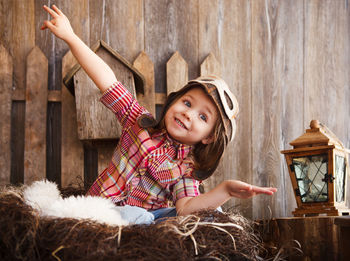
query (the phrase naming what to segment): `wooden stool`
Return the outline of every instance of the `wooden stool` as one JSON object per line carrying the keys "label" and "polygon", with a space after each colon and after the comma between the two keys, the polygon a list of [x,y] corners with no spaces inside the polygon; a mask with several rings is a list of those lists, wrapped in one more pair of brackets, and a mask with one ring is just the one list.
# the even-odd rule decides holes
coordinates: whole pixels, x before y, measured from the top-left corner
{"label": "wooden stool", "polygon": [[334,224],[339,226],[340,232],[339,247],[339,251],[340,257],[342,261],[350,260],[350,216],[342,216],[344,217],[339,217],[335,218]]}

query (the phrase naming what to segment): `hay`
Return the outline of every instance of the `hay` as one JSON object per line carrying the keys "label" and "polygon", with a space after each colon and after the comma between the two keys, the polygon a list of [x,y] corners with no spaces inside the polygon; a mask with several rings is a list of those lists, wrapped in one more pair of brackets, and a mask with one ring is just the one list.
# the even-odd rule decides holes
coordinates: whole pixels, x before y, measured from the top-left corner
{"label": "hay", "polygon": [[[216,211],[203,211],[196,214],[183,217],[170,218],[160,223],[149,225],[136,225],[121,227],[114,227],[87,220],[81,220],[65,218],[41,218],[36,211],[23,202],[22,187],[5,187],[0,192],[0,260],[139,260],[260,260],[259,255],[263,249],[261,240],[255,234],[250,223],[240,215],[231,215],[220,213]],[[77,195],[82,192],[73,189],[68,193]]]}

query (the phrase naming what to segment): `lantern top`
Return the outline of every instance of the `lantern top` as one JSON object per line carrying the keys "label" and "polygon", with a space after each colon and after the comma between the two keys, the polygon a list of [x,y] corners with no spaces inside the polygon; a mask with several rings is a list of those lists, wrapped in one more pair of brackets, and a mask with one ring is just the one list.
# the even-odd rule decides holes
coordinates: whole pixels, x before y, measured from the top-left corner
{"label": "lantern top", "polygon": [[320,146],[326,146],[333,145],[337,148],[341,149],[345,149],[344,145],[341,142],[328,128],[317,120],[312,120],[310,123],[310,129],[306,129],[305,133],[296,139],[290,142],[290,146],[291,145],[295,148],[309,147]]}

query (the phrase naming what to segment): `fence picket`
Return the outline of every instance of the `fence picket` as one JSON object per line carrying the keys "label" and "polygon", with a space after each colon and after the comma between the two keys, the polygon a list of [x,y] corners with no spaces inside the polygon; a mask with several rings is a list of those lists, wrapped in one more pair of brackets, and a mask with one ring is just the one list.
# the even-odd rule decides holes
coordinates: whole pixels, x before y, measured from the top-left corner
{"label": "fence picket", "polygon": [[[83,145],[78,137],[77,117],[76,110],[76,106],[74,97],[69,91],[66,86],[62,83],[62,134],[61,167],[61,183],[63,188],[71,184],[76,185],[78,180],[83,181],[84,179],[84,156]],[[62,59],[62,76],[65,76],[72,67],[76,62],[70,50]]]}
{"label": "fence picket", "polygon": [[188,80],[188,65],[186,62],[182,57],[178,51],[177,50],[169,60],[166,65],[167,88],[167,94],[169,94],[174,91],[176,91],[186,84]]}
{"label": "fence picket", "polygon": [[36,45],[29,54],[27,58],[26,89],[26,105],[25,128],[25,140],[24,163],[24,182],[28,183],[45,178],[46,176],[46,126],[47,120],[46,116],[47,112],[48,74],[48,63],[47,59],[40,49]]}
{"label": "fence picket", "polygon": [[0,131],[0,184],[9,184],[10,182],[11,163],[10,159],[11,153],[10,143],[11,129],[11,102],[12,86],[13,64],[12,58],[7,51],[3,45],[0,45],[0,120],[1,118]]}
{"label": "fence picket", "polygon": [[210,53],[205,59],[200,66],[200,72],[201,76],[208,75],[215,75],[220,77],[221,75],[221,68],[220,64],[213,53]]}
{"label": "fence picket", "polygon": [[155,116],[155,88],[154,83],[155,85],[154,70],[154,64],[146,53],[142,51],[139,55],[135,60],[133,64],[136,69],[140,71],[145,78],[146,84],[144,87],[144,94],[138,93],[137,94],[137,98],[141,105],[145,107],[151,113]]}

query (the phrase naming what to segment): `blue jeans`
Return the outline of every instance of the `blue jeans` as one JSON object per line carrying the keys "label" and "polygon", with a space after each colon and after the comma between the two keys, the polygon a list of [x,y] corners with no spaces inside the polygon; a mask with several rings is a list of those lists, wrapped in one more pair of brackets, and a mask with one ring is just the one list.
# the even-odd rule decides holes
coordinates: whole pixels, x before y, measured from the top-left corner
{"label": "blue jeans", "polygon": [[[155,210],[148,211],[154,215],[154,221],[158,222],[164,220],[168,217],[175,217],[177,214],[175,206],[170,208],[162,208]],[[216,210],[220,212],[222,212],[222,208],[220,207],[219,206]]]}
{"label": "blue jeans", "polygon": [[157,220],[160,221],[168,217],[175,217],[177,214],[175,206],[170,208],[162,208],[155,210],[148,211],[154,215],[154,221],[158,222],[157,221]]}

